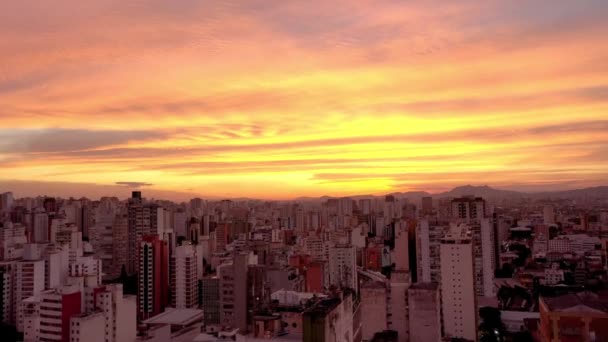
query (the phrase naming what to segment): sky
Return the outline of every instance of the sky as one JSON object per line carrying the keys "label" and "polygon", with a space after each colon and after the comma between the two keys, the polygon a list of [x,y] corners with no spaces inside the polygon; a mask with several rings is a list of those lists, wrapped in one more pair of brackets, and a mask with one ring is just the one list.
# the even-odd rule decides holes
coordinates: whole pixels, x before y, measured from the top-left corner
{"label": "sky", "polygon": [[608,2],[603,0],[428,1],[366,0],[266,0],[230,1],[158,0],[19,1],[0,1],[0,189],[27,196],[43,192],[59,195],[126,193],[134,188],[170,198],[192,196],[285,199],[301,196],[379,194],[397,191],[441,191],[464,184],[485,184],[506,189],[539,191],[608,185]]}

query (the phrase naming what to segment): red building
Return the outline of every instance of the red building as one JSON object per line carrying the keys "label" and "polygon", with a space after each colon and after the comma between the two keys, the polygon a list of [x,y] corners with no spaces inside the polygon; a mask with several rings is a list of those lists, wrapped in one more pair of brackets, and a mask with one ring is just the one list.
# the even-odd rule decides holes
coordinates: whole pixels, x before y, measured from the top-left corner
{"label": "red building", "polygon": [[365,250],[365,269],[376,271],[380,271],[382,267],[382,246],[375,246],[371,247],[367,247]]}
{"label": "red building", "polygon": [[311,292],[322,293],[324,289],[324,263],[320,262],[312,262],[307,265],[306,270],[306,291]]}
{"label": "red building", "polygon": [[81,293],[70,287],[67,287],[60,290],[58,289],[48,290],[41,293],[40,310],[40,329],[35,340],[48,341],[55,341],[70,342],[70,318],[81,313]]}
{"label": "red building", "polygon": [[139,246],[138,255],[139,253],[138,278],[138,319],[144,320],[163,312],[168,303],[169,284],[168,267],[168,247],[167,242],[162,240],[154,234],[153,236],[144,236]]}

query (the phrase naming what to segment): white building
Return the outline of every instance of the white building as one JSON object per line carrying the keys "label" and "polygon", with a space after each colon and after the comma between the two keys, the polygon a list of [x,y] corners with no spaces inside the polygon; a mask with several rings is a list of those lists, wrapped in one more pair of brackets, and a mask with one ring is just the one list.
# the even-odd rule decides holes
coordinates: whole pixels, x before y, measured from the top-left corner
{"label": "white building", "polygon": [[452,200],[451,205],[452,218],[456,219],[461,222],[477,222],[485,216],[486,204],[482,198],[478,197],[463,197]]}
{"label": "white building", "polygon": [[176,247],[170,262],[172,299],[172,306],[179,309],[193,308],[198,305],[198,299],[197,254],[194,246],[189,244]]}
{"label": "white building", "polygon": [[123,290],[122,285],[118,284],[107,285],[104,290],[96,294],[96,305],[99,310],[104,313],[105,338],[105,342],[111,342],[134,341],[136,334],[137,305],[135,296],[127,296],[123,295]]}
{"label": "white building", "polygon": [[21,302],[25,299],[40,294],[45,288],[45,265],[43,260],[23,260],[16,263],[15,275],[14,302],[14,306],[17,311],[17,315],[16,319],[18,331],[23,332],[23,313],[21,310]]}
{"label": "white building", "polygon": [[329,248],[329,283],[338,287],[346,287],[355,290],[357,289],[357,277],[356,254],[356,248],[349,245],[339,245],[334,247]]}
{"label": "white building", "polygon": [[550,205],[545,205],[543,209],[543,220],[545,224],[551,224],[555,223],[555,215],[554,208]]}
{"label": "white building", "polygon": [[473,340],[477,340],[477,315],[472,237],[465,225],[453,226],[451,230],[442,240],[440,252],[441,268],[441,291],[444,335],[451,337],[458,337]]}
{"label": "white building", "polygon": [[418,278],[420,282],[433,282],[440,283],[440,248],[441,240],[447,231],[449,231],[449,224],[444,222],[426,219],[421,219],[417,231],[417,242]]}
{"label": "white building", "polygon": [[70,342],[106,342],[105,338],[104,315],[102,312],[94,312],[92,313],[86,313],[73,316],[70,320]]}
{"label": "white building", "polygon": [[388,291],[386,284],[380,281],[369,281],[361,286],[361,292],[360,296],[361,300],[361,321],[364,322],[362,329],[362,339],[366,341],[371,340],[376,332],[384,331],[388,329],[388,324],[387,320],[388,316]]}
{"label": "white building", "polygon": [[395,270],[404,270],[409,271],[409,250],[408,229],[406,221],[399,221],[395,223],[395,244],[394,248],[392,252],[392,260],[395,264]]}
{"label": "white building", "polygon": [[410,284],[409,272],[397,270],[392,272],[390,282],[390,289],[388,301],[388,309],[389,317],[387,321],[388,329],[391,330],[398,331],[398,342],[407,342],[409,339],[409,321],[408,300],[407,295]]}
{"label": "white building", "polygon": [[440,310],[441,308],[438,283],[418,283],[412,285],[408,291],[409,323],[410,327],[409,332],[409,337],[411,342],[437,342],[441,340],[441,317]]}

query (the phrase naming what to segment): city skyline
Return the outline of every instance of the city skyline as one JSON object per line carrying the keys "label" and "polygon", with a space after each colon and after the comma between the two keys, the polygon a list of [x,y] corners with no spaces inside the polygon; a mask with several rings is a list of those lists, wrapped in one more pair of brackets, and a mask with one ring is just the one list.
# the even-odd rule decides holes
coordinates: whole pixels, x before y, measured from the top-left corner
{"label": "city skyline", "polygon": [[608,184],[608,44],[607,2],[601,1],[458,2],[342,1],[325,2],[149,1],[126,4],[113,1],[56,1],[51,4],[13,0],[0,4],[0,185],[2,190],[28,193],[56,190],[52,194],[129,191],[139,187],[159,197],[245,197],[269,199],[387,193],[399,191],[441,192],[465,184],[487,184],[504,190],[541,191],[581,188]]}

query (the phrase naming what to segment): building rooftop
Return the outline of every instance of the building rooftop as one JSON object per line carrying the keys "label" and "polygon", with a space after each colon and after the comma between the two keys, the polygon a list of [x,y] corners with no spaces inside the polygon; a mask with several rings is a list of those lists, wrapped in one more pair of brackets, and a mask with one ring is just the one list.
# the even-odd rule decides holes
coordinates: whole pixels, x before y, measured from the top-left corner
{"label": "building rooftop", "polygon": [[182,325],[188,325],[203,319],[203,311],[196,309],[168,309],[168,310],[142,322],[145,324],[159,324]]}
{"label": "building rooftop", "polygon": [[599,312],[608,313],[608,302],[600,297],[596,294],[589,292],[581,292],[574,294],[568,294],[556,297],[542,297],[543,301],[551,311],[566,312]]}
{"label": "building rooftop", "polygon": [[438,288],[438,283],[431,282],[427,282],[425,283],[416,283],[411,285],[410,288],[416,290],[416,289],[427,290],[437,290]]}

